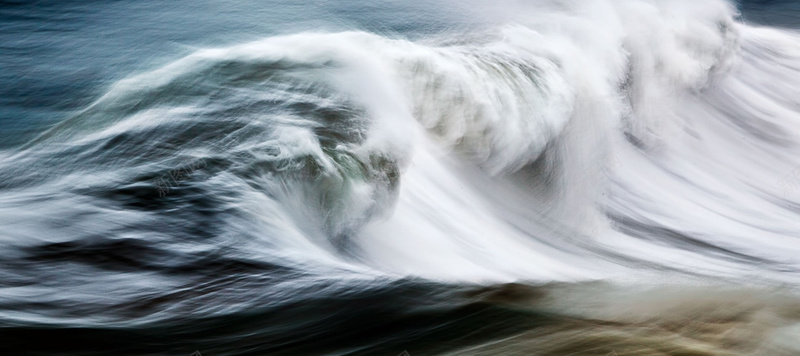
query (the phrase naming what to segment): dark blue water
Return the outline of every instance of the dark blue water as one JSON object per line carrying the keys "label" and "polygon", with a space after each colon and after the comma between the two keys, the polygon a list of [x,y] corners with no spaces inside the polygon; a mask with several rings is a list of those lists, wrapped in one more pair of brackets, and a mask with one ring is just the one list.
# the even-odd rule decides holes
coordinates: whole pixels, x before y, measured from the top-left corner
{"label": "dark blue water", "polygon": [[752,23],[757,24],[788,28],[797,28],[800,23],[800,18],[798,14],[800,10],[800,5],[797,1],[785,0],[749,0],[747,1],[740,1],[739,5],[745,20]]}
{"label": "dark blue water", "polygon": [[[0,355],[131,355],[188,355],[199,349],[206,355],[293,355],[335,352],[396,354],[420,341],[420,345],[441,344],[442,350],[462,343],[465,327],[510,314],[487,306],[470,306],[468,302],[430,300],[431,306],[444,302],[442,311],[410,313],[402,308],[409,301],[428,300],[437,286],[412,282],[374,281],[359,285],[315,281],[316,276],[282,266],[245,259],[228,259],[217,253],[184,261],[173,260],[177,256],[127,238],[114,243],[98,237],[42,246],[43,250],[28,250],[27,262],[5,260],[0,275],[0,289],[23,288],[51,280],[68,300],[66,310],[51,302],[4,299],[0,308],[11,314],[16,310],[50,315],[45,322],[23,322],[7,319],[0,323]],[[321,0],[272,2],[254,1],[227,2],[207,1],[3,1],[0,6],[0,148],[11,151],[90,105],[121,79],[152,70],[203,48],[232,46],[276,35],[307,31],[324,32],[363,30],[392,37],[419,38],[440,32],[471,26],[475,19],[459,5],[430,1],[411,3],[387,1],[369,3]],[[175,280],[184,280],[165,293],[133,288],[129,298],[117,299],[113,294],[125,295],[126,279],[114,281],[97,275],[133,272],[146,279],[146,275],[168,265]],[[185,218],[199,222],[218,220],[214,202],[202,199],[191,204],[207,205],[207,214],[188,217],[179,212],[170,215],[179,219],[154,225],[155,229],[181,235],[187,232],[195,238],[210,238],[214,227],[200,226],[186,230]],[[195,305],[160,322],[129,322],[191,300]],[[111,200],[152,208],[154,197],[133,201],[126,188]],[[223,298],[247,308],[236,307],[220,314],[212,310]],[[509,326],[489,329],[483,339],[517,326]],[[105,302],[98,299],[106,287],[115,290]],[[457,326],[441,327],[442,320],[461,320]],[[74,281],[60,273],[72,265]],[[83,292],[95,296],[76,305]],[[153,195],[157,192],[150,188],[137,194]],[[122,233],[103,229],[97,235]],[[447,334],[463,334],[449,342]],[[96,320],[85,324],[76,321],[85,318]],[[181,193],[173,192],[171,198],[180,200]],[[12,222],[3,216],[0,225]],[[308,278],[308,283],[289,282]],[[78,289],[67,290],[70,283]]]}
{"label": "dark blue water", "polygon": [[459,5],[430,1],[407,3],[390,1],[372,2],[368,4],[321,0],[310,3],[286,1],[278,2],[245,1],[233,3],[206,1],[183,3],[168,1],[113,2],[99,1],[4,1],[0,7],[0,41],[2,48],[0,55],[0,132],[3,138],[0,146],[6,147],[22,143],[95,100],[113,83],[120,79],[145,71],[151,70],[203,47],[228,46],[251,41],[274,35],[310,31],[365,30],[386,35],[415,38],[457,27],[470,26],[476,19]]}

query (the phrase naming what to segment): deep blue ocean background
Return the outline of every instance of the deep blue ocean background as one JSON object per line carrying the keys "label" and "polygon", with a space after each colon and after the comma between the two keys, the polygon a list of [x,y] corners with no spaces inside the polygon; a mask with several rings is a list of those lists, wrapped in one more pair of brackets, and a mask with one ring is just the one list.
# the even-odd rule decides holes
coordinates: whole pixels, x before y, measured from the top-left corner
{"label": "deep blue ocean background", "polygon": [[477,18],[467,18],[457,5],[433,1],[402,2],[392,1],[359,2],[319,0],[315,1],[238,1],[234,2],[204,1],[178,2],[166,1],[3,1],[0,5],[0,42],[2,46],[0,53],[0,134],[0,147],[8,147],[22,143],[95,100],[113,83],[123,78],[158,67],[203,47],[227,46],[251,41],[274,35],[313,30],[331,31],[360,29],[376,33],[413,38],[458,27],[470,27]]}

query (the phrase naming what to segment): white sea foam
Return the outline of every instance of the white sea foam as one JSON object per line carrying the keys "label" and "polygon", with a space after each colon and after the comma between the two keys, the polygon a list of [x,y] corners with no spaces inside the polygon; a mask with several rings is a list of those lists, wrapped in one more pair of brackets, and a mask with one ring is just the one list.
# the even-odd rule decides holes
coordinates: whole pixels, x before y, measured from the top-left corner
{"label": "white sea foam", "polygon": [[[629,275],[635,270],[666,271],[717,276],[792,279],[800,261],[798,190],[793,188],[798,159],[800,38],[794,33],[748,26],[736,21],[735,7],[724,1],[595,0],[502,7],[515,11],[488,13],[502,24],[472,37],[411,41],[361,32],[306,33],[270,38],[234,47],[203,50],[155,71],[124,80],[91,107],[41,138],[81,135],[89,142],[150,125],[178,122],[243,122],[244,139],[218,158],[233,160],[232,168],[209,181],[216,187],[244,191],[235,206],[251,215],[247,230],[264,230],[266,246],[256,252],[311,264],[335,261],[387,273],[459,280],[567,280]],[[196,156],[210,155],[208,148],[200,146],[187,153]],[[94,129],[91,137],[79,120],[89,117]],[[309,241],[321,249],[312,254],[302,251]]]}

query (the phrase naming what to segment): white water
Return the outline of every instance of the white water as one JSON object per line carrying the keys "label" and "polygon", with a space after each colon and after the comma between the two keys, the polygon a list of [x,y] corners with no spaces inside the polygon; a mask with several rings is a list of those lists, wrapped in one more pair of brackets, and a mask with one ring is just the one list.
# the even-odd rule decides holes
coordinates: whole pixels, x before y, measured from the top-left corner
{"label": "white water", "polygon": [[[249,231],[261,231],[261,239],[241,247],[258,258],[277,258],[310,265],[337,265],[364,271],[464,281],[561,280],[629,277],[638,272],[668,271],[735,278],[793,280],[800,261],[800,205],[799,142],[800,36],[785,31],[755,28],[735,21],[735,8],[723,0],[669,1],[622,0],[518,5],[511,13],[491,13],[504,23],[485,33],[412,42],[359,32],[295,34],[223,49],[203,50],[158,70],[120,82],[82,115],[105,112],[90,141],[168,121],[214,120],[215,109],[237,108],[248,125],[271,127],[261,139],[238,142],[227,155],[271,162],[308,155],[315,158],[321,172],[305,182],[298,176],[267,173],[244,185],[235,174],[222,173],[208,184],[242,194],[232,205],[253,217],[252,221],[229,221]],[[338,124],[334,130],[362,137],[324,148],[315,130],[325,125],[305,117],[279,113],[285,107],[247,111],[252,103],[273,102],[313,102],[322,108],[337,108],[341,101],[356,103],[365,117]],[[391,175],[370,161],[382,156],[400,169],[400,187],[392,188]],[[208,88],[219,88],[221,101],[185,99]],[[368,167],[361,170],[334,160],[329,152],[342,153]],[[188,151],[191,156],[208,156],[209,147]],[[228,73],[227,63],[240,65],[239,72]],[[142,92],[152,94],[155,104],[145,103]],[[290,80],[277,81],[285,71]]]}
{"label": "white water", "polygon": [[[779,186],[800,162],[796,157],[797,61],[798,37],[790,33],[754,28],[733,22],[734,11],[724,2],[626,2],[581,4],[563,12],[540,14],[530,27],[506,27],[502,40],[471,49],[486,59],[498,52],[544,69],[549,75],[539,96],[531,89],[497,90],[520,75],[487,80],[475,74],[470,60],[460,67],[451,65],[452,48],[438,49],[422,59],[435,74],[413,72],[411,81],[417,118],[436,138],[419,144],[411,167],[405,172],[398,206],[393,217],[370,226],[358,239],[370,261],[389,270],[438,278],[471,280],[477,278],[560,280],[630,275],[644,267],[726,277],[792,279],[798,263],[797,222],[796,194]],[[541,165],[546,175],[518,174],[514,179],[503,178],[539,157],[546,144],[549,150]],[[443,144],[472,158],[467,164],[435,148]],[[606,212],[646,228],[633,231],[607,219]]]}

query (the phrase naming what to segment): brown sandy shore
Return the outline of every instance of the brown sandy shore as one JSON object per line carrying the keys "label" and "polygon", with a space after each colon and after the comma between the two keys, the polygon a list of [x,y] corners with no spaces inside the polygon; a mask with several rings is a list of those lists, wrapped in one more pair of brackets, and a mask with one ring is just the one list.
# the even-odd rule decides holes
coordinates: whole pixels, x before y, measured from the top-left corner
{"label": "brown sandy shore", "polygon": [[475,296],[491,302],[522,310],[532,310],[549,315],[550,321],[524,332],[446,353],[443,355],[560,355],[695,355],[800,355],[800,299],[795,292],[780,288],[746,288],[729,285],[705,286],[615,286],[605,283],[588,283],[575,285],[564,284],[534,287],[512,284],[480,291]]}

